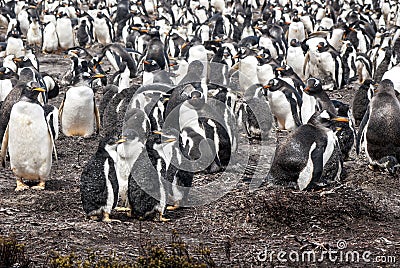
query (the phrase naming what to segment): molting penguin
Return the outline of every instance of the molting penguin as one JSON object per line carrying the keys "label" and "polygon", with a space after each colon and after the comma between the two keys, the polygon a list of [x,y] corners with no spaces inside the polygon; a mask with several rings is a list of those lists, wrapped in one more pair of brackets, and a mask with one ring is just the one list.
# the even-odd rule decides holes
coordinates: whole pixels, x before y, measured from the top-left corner
{"label": "molting penguin", "polygon": [[168,221],[168,219],[164,218],[164,211],[167,204],[167,198],[165,185],[167,172],[170,162],[167,162],[160,154],[169,147],[173,147],[177,142],[177,138],[167,136],[162,140],[158,132],[150,135],[147,139],[146,146],[141,152],[133,166],[128,181],[128,199],[132,215],[143,219],[152,218],[159,221]]}
{"label": "molting penguin", "polygon": [[49,179],[52,162],[52,154],[54,147],[54,140],[47,121],[46,120],[43,108],[37,100],[38,94],[44,91],[36,82],[29,82],[23,85],[22,94],[20,100],[14,104],[11,110],[10,117],[7,129],[4,135],[1,153],[3,162],[8,148],[10,159],[10,165],[13,172],[17,177],[17,184],[16,191],[20,191],[29,188],[23,181],[23,179],[30,180],[39,180],[39,184],[31,188],[41,190],[45,188],[45,181]]}
{"label": "molting penguin", "polygon": [[58,42],[59,44],[56,28],[55,23],[51,22],[47,22],[45,25],[43,33],[43,37],[42,52],[45,53],[50,53],[54,52],[58,50]]}
{"label": "molting penguin", "polygon": [[[83,85],[79,86],[70,87],[65,94],[64,99],[59,108],[60,120],[62,131],[66,136],[79,136],[88,137],[92,135],[97,128],[97,135],[100,128],[100,121],[99,114],[95,100],[93,89],[87,85]],[[86,79],[91,83],[95,79],[104,77],[104,75],[98,74]],[[86,72],[82,75],[88,74]],[[94,127],[96,122],[96,128]]]}
{"label": "molting penguin", "polygon": [[372,169],[379,167],[386,168],[391,174],[395,173],[399,165],[398,160],[400,156],[400,123],[399,119],[400,108],[400,104],[395,94],[393,83],[389,80],[385,78],[379,85],[372,99],[361,123],[356,144],[357,153],[359,153],[361,146],[365,151],[370,164],[369,167]]}
{"label": "molting penguin", "polygon": [[301,190],[308,190],[325,186],[330,183],[340,179],[342,168],[342,163],[340,155],[340,151],[336,136],[331,129],[333,123],[339,121],[347,122],[347,118],[337,117],[325,111],[320,112],[316,112],[306,124],[301,126],[289,135],[286,140],[277,147],[271,167],[267,177],[267,181],[282,185],[297,186]]}
{"label": "molting penguin", "polygon": [[117,177],[115,169],[116,149],[118,145],[124,141],[119,139],[116,137],[106,137],[101,140],[97,150],[85,167],[81,175],[80,184],[81,201],[82,201],[83,208],[87,215],[93,219],[97,220],[98,216],[101,216],[103,222],[117,221],[110,219],[111,210],[117,205],[118,199],[118,190],[119,192]]}

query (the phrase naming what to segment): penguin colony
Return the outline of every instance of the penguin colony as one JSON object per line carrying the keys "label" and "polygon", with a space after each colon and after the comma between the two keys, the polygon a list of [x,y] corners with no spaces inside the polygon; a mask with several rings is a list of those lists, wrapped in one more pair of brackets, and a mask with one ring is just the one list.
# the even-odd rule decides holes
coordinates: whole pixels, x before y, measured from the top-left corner
{"label": "penguin colony", "polygon": [[[171,211],[190,204],[190,188],[197,172],[216,173],[225,171],[238,145],[238,134],[254,140],[267,138],[273,125],[276,131],[289,131],[288,135],[277,147],[266,182],[306,190],[315,190],[341,180],[343,161],[348,160],[354,144],[357,154],[365,151],[371,170],[384,169],[396,175],[400,154],[400,104],[397,97],[400,91],[400,6],[397,0],[352,1],[342,0],[316,1],[208,0],[82,1],[1,1],[0,22],[6,31],[1,47],[2,65],[0,69],[0,113],[1,161],[4,168],[7,159],[16,177],[16,191],[27,190],[30,180],[36,181],[32,189],[43,190],[50,175],[53,158],[58,159],[54,142],[61,131],[64,136],[90,137],[100,135],[98,148],[82,171],[80,187],[83,208],[88,217],[108,222],[113,209],[126,212],[133,217],[166,221],[165,210]],[[52,53],[69,58],[71,63],[59,80],[41,71],[36,55]],[[351,105],[330,98],[326,91],[339,91],[350,84],[358,86]],[[59,109],[50,104],[60,92],[65,94]],[[95,92],[102,92],[100,103],[96,103]],[[107,71],[102,68],[104,61],[111,66]],[[208,107],[213,107],[213,116],[207,113]]]}

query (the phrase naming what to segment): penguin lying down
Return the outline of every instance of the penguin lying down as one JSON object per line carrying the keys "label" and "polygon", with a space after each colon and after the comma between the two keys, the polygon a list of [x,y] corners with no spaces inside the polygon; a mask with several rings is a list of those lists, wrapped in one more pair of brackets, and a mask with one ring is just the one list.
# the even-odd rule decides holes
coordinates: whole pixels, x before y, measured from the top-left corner
{"label": "penguin lying down", "polygon": [[299,127],[295,130],[277,147],[271,167],[266,179],[267,182],[285,186],[289,186],[304,190],[318,189],[340,179],[342,168],[342,160],[341,153],[337,138],[334,132],[336,122],[348,122],[348,118],[342,117],[338,117],[324,110],[314,114],[306,124]]}

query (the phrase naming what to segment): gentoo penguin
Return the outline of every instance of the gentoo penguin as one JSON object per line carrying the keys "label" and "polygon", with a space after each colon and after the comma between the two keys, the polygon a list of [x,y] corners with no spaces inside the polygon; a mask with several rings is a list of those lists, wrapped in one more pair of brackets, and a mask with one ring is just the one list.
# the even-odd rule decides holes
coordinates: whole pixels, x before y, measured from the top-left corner
{"label": "gentoo penguin", "polygon": [[25,55],[25,50],[23,41],[21,37],[21,33],[17,29],[13,29],[7,36],[7,40],[6,55],[13,55],[17,58]]}
{"label": "gentoo penguin", "polygon": [[56,23],[56,32],[58,37],[59,45],[61,49],[66,50],[75,46],[74,41],[74,37],[72,25],[70,18],[68,18],[66,12],[62,12],[58,14],[58,17]]}
{"label": "gentoo penguin", "polygon": [[365,152],[369,161],[369,166],[372,170],[376,167],[386,168],[391,174],[395,173],[399,164],[398,160],[400,156],[400,132],[399,123],[400,104],[395,94],[393,83],[390,80],[386,79],[380,82],[373,96],[366,112],[360,126],[357,138],[357,146],[356,144],[357,154],[360,150],[360,146]]}
{"label": "gentoo penguin", "polygon": [[118,221],[110,219],[111,210],[116,207],[118,200],[118,195],[119,187],[115,168],[116,154],[116,147],[124,141],[124,140],[113,136],[103,138],[100,142],[97,150],[85,167],[81,175],[80,182],[80,189],[82,205],[84,210],[88,216],[95,220],[100,216],[103,222],[109,222]]}
{"label": "gentoo penguin", "polygon": [[[100,125],[100,121],[98,109],[95,101],[93,89],[88,85],[82,85],[80,86],[74,86],[69,88],[65,94],[64,99],[59,108],[60,123],[63,134],[67,136],[79,136],[88,137],[92,135],[96,129],[97,134],[99,133]],[[86,78],[86,83],[90,83],[95,79],[104,77],[104,75],[98,74]]]}
{"label": "gentoo penguin", "polygon": [[42,44],[42,29],[39,21],[35,19],[30,23],[29,28],[27,34],[27,44],[33,46],[40,48]]}
{"label": "gentoo penguin", "polygon": [[331,46],[326,42],[320,42],[317,46],[317,53],[319,57],[319,62],[318,60],[317,66],[320,70],[325,76],[325,78],[329,80],[333,80],[336,89],[341,89],[343,82],[343,68],[342,59],[338,51],[337,51]]}
{"label": "gentoo penguin", "polygon": [[270,80],[268,84],[263,86],[264,90],[262,91],[267,98],[270,105],[271,111],[277,120],[279,130],[292,130],[303,124],[302,123],[300,114],[300,110],[302,105],[302,101],[301,97],[295,88],[283,80],[278,78],[275,78]]}
{"label": "gentoo penguin", "polygon": [[58,49],[59,42],[55,23],[51,22],[47,22],[44,27],[43,33],[43,37],[42,52],[45,53],[51,53],[57,51]]}
{"label": "gentoo penguin", "polygon": [[39,180],[39,184],[31,188],[41,190],[45,188],[45,181],[49,179],[52,162],[52,154],[54,146],[54,140],[47,121],[46,120],[43,108],[37,100],[38,94],[44,91],[36,82],[29,82],[23,85],[22,94],[20,100],[12,106],[7,129],[4,136],[1,153],[3,162],[8,148],[10,159],[10,165],[13,172],[17,177],[17,184],[16,191],[21,191],[29,188],[23,181],[23,179],[30,180]]}
{"label": "gentoo penguin", "polygon": [[319,111],[326,110],[332,114],[336,114],[336,110],[332,102],[326,92],[323,90],[321,81],[319,79],[315,78],[309,78],[307,81],[305,89],[304,87],[304,92],[314,97],[317,101],[317,107]]}
{"label": "gentoo penguin", "polygon": [[233,57],[238,58],[239,58],[239,64],[238,62],[239,68],[239,82],[241,90],[245,91],[253,85],[259,83],[258,77],[257,74],[257,67],[258,63],[257,56],[256,52],[246,47],[243,47],[239,48],[238,53]]}
{"label": "gentoo penguin", "polygon": [[304,52],[301,46],[301,43],[296,39],[292,39],[288,48],[285,60],[287,65],[291,66],[296,74],[303,80],[305,79],[303,71],[303,69],[305,58]]}
{"label": "gentoo penguin", "polygon": [[346,122],[348,118],[337,117],[324,110],[321,112],[316,112],[306,124],[299,127],[293,132],[277,147],[269,173],[267,177],[267,181],[282,185],[293,186],[301,190],[309,190],[322,187],[340,179],[342,168],[342,161],[340,155],[340,149],[335,135],[331,128],[334,122]]}
{"label": "gentoo penguin", "polygon": [[121,62],[125,62],[126,65],[130,72],[130,78],[132,78],[136,77],[137,73],[137,64],[130,54],[127,51],[124,47],[117,43],[113,43],[115,44],[109,44],[105,46],[102,50],[102,56],[98,59],[101,60],[105,55],[112,66],[116,71],[120,71]]}
{"label": "gentoo penguin", "polygon": [[111,21],[104,13],[100,12],[99,11],[97,15],[94,19],[93,25],[94,27],[94,36],[99,43],[104,46],[109,44],[113,42],[114,40],[114,30],[113,25]]}
{"label": "gentoo penguin", "polygon": [[368,107],[368,105],[373,96],[375,81],[374,81],[370,79],[366,79],[363,84],[359,87],[354,96],[352,104],[352,113],[355,120],[355,123],[357,127],[361,122]]}

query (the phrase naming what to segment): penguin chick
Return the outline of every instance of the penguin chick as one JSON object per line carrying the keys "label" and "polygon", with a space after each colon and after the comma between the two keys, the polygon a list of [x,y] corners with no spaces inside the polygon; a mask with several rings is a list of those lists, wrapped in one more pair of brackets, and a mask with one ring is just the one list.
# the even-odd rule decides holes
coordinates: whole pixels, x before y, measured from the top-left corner
{"label": "penguin chick", "polygon": [[386,168],[391,174],[395,173],[399,165],[398,160],[400,156],[400,132],[399,123],[400,103],[396,97],[393,82],[385,78],[378,86],[361,123],[358,134],[356,148],[358,154],[361,146],[364,149],[370,164],[369,166],[372,170],[376,167]]}
{"label": "penguin chick", "polygon": [[100,215],[103,222],[117,221],[110,219],[111,210],[117,205],[119,188],[115,169],[116,149],[118,145],[125,141],[114,136],[103,138],[100,142],[96,152],[89,161],[83,170],[80,180],[80,191],[83,208],[87,215],[96,221]]}
{"label": "penguin chick", "polygon": [[54,140],[48,124],[46,120],[43,108],[37,100],[39,93],[46,91],[42,88],[40,88],[38,83],[32,82],[22,85],[22,94],[20,100],[12,106],[8,126],[4,135],[1,153],[2,160],[4,161],[7,149],[8,148],[10,159],[10,165],[13,172],[17,177],[17,184],[16,191],[20,191],[30,188],[24,184],[23,179],[30,180],[39,180],[39,184],[31,189],[41,190],[45,188],[45,181],[49,178],[52,161],[52,154],[54,146]]}
{"label": "penguin chick", "polygon": [[359,88],[355,94],[353,99],[352,106],[352,113],[355,120],[355,123],[357,127],[361,122],[368,107],[368,105],[373,95],[375,81],[368,79],[363,82],[363,83]]}
{"label": "penguin chick", "polygon": [[277,147],[271,167],[270,171],[267,177],[267,181],[279,184],[292,186],[296,185],[301,190],[308,190],[325,186],[330,183],[339,179],[342,168],[342,163],[340,155],[340,151],[337,139],[331,127],[334,122],[347,122],[348,118],[337,117],[330,113],[325,111],[315,113],[310,119],[307,124],[301,126],[289,135],[286,140]]}

